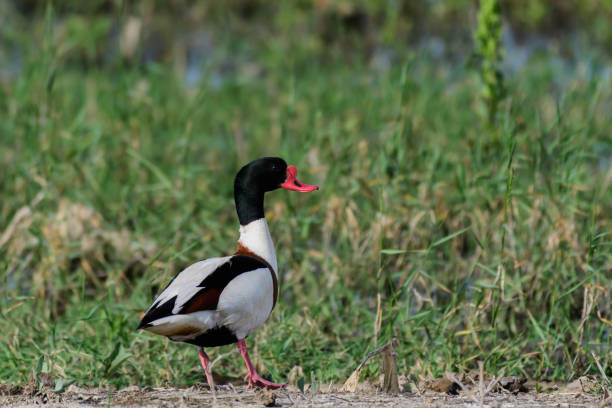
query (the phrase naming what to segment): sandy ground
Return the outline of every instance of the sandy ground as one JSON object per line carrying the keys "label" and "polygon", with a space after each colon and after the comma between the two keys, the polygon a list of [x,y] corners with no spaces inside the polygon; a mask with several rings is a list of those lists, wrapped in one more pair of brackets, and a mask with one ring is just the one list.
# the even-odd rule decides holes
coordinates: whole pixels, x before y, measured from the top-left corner
{"label": "sandy ground", "polygon": [[403,392],[396,396],[384,394],[373,387],[352,393],[338,391],[336,387],[323,386],[317,393],[308,392],[302,393],[296,388],[291,386],[284,390],[270,392],[259,390],[248,390],[242,386],[235,387],[223,386],[216,391],[216,398],[205,384],[182,389],[164,388],[141,388],[134,386],[114,392],[99,388],[82,388],[71,386],[62,393],[56,393],[44,388],[38,392],[32,387],[14,387],[4,385],[0,387],[0,407],[7,407],[123,407],[258,407],[269,406],[286,407],[480,407],[510,408],[515,407],[612,407],[612,397],[592,394],[570,385],[546,392],[536,393],[533,389],[515,394],[506,391],[489,393],[481,399],[477,389],[464,389],[457,395],[449,395],[445,393],[426,390],[422,392]]}

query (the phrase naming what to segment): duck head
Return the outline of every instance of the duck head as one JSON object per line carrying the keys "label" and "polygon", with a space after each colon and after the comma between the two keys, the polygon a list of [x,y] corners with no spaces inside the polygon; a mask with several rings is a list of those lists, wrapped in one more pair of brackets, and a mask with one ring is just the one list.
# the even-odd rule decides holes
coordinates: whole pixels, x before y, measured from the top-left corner
{"label": "duck head", "polygon": [[297,180],[297,169],[293,166],[288,166],[286,162],[281,158],[271,157],[265,157],[253,161],[242,167],[236,176],[234,184],[234,194],[237,212],[241,225],[245,225],[256,219],[264,217],[263,200],[265,193],[280,188],[301,192],[310,192],[320,189],[317,186],[305,184]]}

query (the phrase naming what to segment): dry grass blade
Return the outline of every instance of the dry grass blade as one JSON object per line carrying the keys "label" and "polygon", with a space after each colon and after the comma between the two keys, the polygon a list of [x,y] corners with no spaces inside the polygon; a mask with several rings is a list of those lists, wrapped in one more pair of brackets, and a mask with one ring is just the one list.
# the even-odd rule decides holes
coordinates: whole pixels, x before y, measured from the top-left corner
{"label": "dry grass blade", "polygon": [[397,341],[394,339],[383,346],[368,353],[364,359],[345,382],[339,391],[344,392],[356,392],[359,381],[359,376],[368,361],[373,357],[380,354],[384,355],[383,365],[385,380],[384,390],[397,390],[390,392],[399,393],[399,384],[397,372],[397,364],[395,358],[396,357],[393,343]]}
{"label": "dry grass blade", "polygon": [[584,289],[583,304],[582,315],[580,324],[578,330],[579,335],[577,343],[578,345],[582,344],[585,326],[589,319],[593,306],[596,305],[599,297],[599,294],[597,286],[585,285]]}
{"label": "dry grass blade", "polygon": [[395,341],[393,340],[387,344],[390,346],[386,347],[383,352],[383,370],[384,374],[383,387],[383,391],[389,394],[395,395],[399,394],[399,384],[397,362],[397,355],[395,351],[393,343]]}
{"label": "dry grass blade", "polygon": [[611,385],[610,381],[607,376],[604,369],[602,367],[598,357],[597,356],[594,352],[591,352],[592,357],[594,360],[599,370],[601,375],[604,382],[609,386]]}
{"label": "dry grass blade", "polygon": [[24,206],[17,211],[9,224],[2,235],[0,237],[0,248],[2,248],[9,240],[12,236],[15,230],[17,225],[21,220],[26,218],[31,215],[31,208],[28,206]]}
{"label": "dry grass blade", "polygon": [[377,309],[375,322],[374,329],[374,339],[375,343],[377,342],[378,338],[378,334],[381,328],[382,324],[382,304],[381,295],[379,292],[377,295]]}
{"label": "dry grass blade", "polygon": [[22,221],[26,219],[32,215],[32,209],[36,207],[39,202],[44,198],[44,194],[41,190],[35,197],[30,204],[22,207],[17,211],[0,237],[0,248],[4,247],[7,243],[12,237],[17,227]]}
{"label": "dry grass blade", "polygon": [[232,349],[231,351],[218,355],[210,364],[210,369],[211,369],[221,360],[235,353],[236,353],[237,350],[236,349]]}

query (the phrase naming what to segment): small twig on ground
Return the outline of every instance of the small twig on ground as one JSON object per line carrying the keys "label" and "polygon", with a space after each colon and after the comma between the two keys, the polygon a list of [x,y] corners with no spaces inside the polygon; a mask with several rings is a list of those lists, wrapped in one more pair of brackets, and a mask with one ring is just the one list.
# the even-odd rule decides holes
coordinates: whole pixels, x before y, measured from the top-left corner
{"label": "small twig on ground", "polygon": [[291,402],[291,406],[296,404],[295,403],[295,402],[291,397],[290,393],[286,390],[284,389],[283,391],[287,397],[290,401]]}
{"label": "small twig on ground", "polygon": [[350,404],[352,402],[349,400],[332,394],[329,395],[333,398],[334,398],[347,402]]}
{"label": "small twig on ground", "polygon": [[[475,397],[474,392],[473,392],[467,389],[463,383],[453,374],[455,373],[447,373],[446,376],[451,380],[457,384],[458,384],[461,389],[461,390],[465,392],[465,394],[464,394],[466,398],[470,398],[473,402],[477,403],[481,402]],[[470,378],[473,384],[474,383],[473,379]]]}
{"label": "small twig on ground", "polygon": [[480,406],[483,407],[484,405],[484,365],[482,361],[478,361],[479,369],[479,384],[480,402]]}
{"label": "small twig on ground", "polygon": [[487,387],[485,391],[485,395],[489,393],[493,388],[497,384],[498,384],[500,379],[504,377],[503,376],[505,372],[505,368],[504,367],[498,377],[494,376],[493,378]]}

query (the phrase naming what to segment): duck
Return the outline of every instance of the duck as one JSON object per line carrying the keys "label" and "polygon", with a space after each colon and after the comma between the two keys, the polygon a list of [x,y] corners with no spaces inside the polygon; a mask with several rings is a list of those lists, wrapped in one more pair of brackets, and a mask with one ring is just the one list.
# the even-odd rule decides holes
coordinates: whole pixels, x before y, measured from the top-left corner
{"label": "duck", "polygon": [[204,349],[236,343],[248,371],[245,380],[250,388],[277,389],[287,384],[270,382],[259,375],[249,357],[245,339],[266,322],[278,301],[278,268],[275,249],[264,213],[264,194],[279,188],[305,193],[319,190],[319,186],[309,185],[298,181],[296,166],[289,166],[281,157],[263,157],[244,165],[238,172],[234,181],[234,199],[237,216],[240,224],[237,248],[232,255],[205,259],[194,263],[177,274],[157,297],[142,318],[137,329],[168,337],[172,341],[188,343],[199,347],[199,358],[210,388],[214,391],[215,386],[210,367],[210,358]]}

